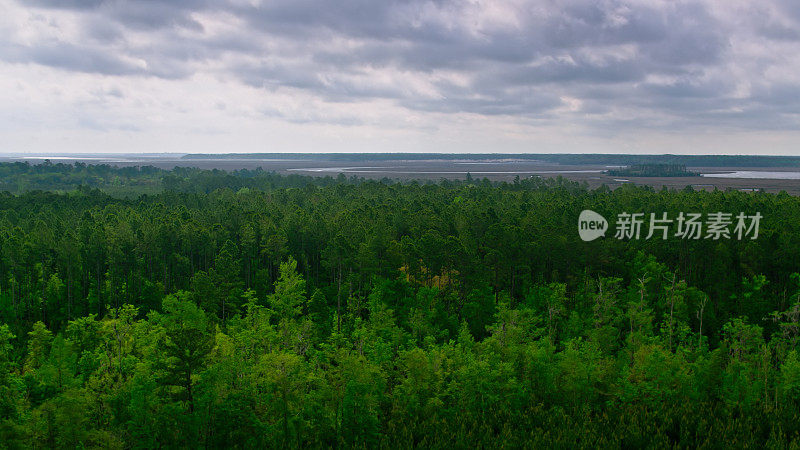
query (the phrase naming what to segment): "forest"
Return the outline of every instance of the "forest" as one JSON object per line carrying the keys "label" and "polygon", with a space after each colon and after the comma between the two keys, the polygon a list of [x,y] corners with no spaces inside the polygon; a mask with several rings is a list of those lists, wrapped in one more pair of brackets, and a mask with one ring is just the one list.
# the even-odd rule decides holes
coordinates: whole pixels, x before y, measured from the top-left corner
{"label": "forest", "polygon": [[[0,448],[325,448],[754,447],[787,448],[800,446],[800,198],[783,193],[676,190],[631,186],[592,188],[559,178],[535,178],[502,182],[472,179],[430,183],[285,176],[259,171],[235,172],[53,164],[0,164],[0,421]],[[586,208],[610,218],[620,213],[761,213],[759,239],[601,239],[584,243],[577,234],[577,215]]]}

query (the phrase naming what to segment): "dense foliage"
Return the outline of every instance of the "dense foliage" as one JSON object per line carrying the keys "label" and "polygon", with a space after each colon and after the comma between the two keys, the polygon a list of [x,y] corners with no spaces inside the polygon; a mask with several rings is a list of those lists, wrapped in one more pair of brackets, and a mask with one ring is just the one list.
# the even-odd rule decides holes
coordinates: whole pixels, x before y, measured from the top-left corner
{"label": "dense foliage", "polygon": [[0,163],[0,191],[6,191],[18,193],[35,190],[46,190],[50,191],[73,190],[77,187],[92,188],[103,188],[107,190],[124,187],[128,190],[133,190],[150,193],[159,190],[160,179],[162,170],[152,167],[113,167],[105,164],[97,165],[79,162],[74,165],[59,163],[53,164],[49,159],[40,164],[32,164],[20,162],[10,163]]}
{"label": "dense foliage", "polygon": [[[53,163],[48,159],[39,164],[30,164],[26,162],[0,163],[0,192],[21,193],[35,191],[67,192],[76,190],[87,191],[97,188],[112,196],[134,198],[144,194],[156,194],[166,190],[181,192],[192,192],[209,193],[222,187],[237,190],[242,188],[267,189],[282,187],[302,187],[309,183],[308,178],[297,175],[281,176],[273,172],[267,172],[259,167],[252,170],[244,169],[227,172],[215,169],[211,170],[188,167],[175,167],[170,170],[149,166],[140,166],[118,167],[105,164],[88,164],[81,162],[73,164]],[[337,183],[356,183],[361,180],[347,179],[342,175],[335,180],[330,177],[319,178],[313,182],[321,187]]]}
{"label": "dense foliage", "polygon": [[[273,177],[271,185],[242,186],[235,180],[247,178],[219,172],[202,174],[211,191],[190,188],[193,173],[174,173],[170,191],[122,199],[88,187],[66,193],[36,192],[0,195],[0,447],[47,447],[446,447],[505,446],[509,447],[706,446],[800,445],[800,359],[796,345],[800,328],[800,199],[784,194],[672,191],[633,187],[593,190],[562,180],[534,179],[502,185],[484,181],[398,184]],[[621,212],[760,212],[763,216],[758,240],[660,239],[580,241],[576,228],[579,211],[590,208],[609,218]]]}

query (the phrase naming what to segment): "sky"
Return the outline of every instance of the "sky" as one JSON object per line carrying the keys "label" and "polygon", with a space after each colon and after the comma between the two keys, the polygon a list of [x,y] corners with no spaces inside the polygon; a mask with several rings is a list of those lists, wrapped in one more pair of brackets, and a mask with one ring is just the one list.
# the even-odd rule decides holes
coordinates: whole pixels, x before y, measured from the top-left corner
{"label": "sky", "polygon": [[0,0],[0,153],[146,152],[226,153],[235,152],[644,153],[707,154],[800,154],[800,3],[796,0],[429,0]]}

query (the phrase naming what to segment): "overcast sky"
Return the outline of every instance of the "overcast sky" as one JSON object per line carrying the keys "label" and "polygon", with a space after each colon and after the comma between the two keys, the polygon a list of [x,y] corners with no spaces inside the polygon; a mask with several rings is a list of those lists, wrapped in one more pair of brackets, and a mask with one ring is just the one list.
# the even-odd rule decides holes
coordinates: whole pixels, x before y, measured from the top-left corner
{"label": "overcast sky", "polygon": [[0,152],[64,153],[69,152],[539,152],[800,154],[800,0],[489,0],[485,1],[275,0],[0,0]]}

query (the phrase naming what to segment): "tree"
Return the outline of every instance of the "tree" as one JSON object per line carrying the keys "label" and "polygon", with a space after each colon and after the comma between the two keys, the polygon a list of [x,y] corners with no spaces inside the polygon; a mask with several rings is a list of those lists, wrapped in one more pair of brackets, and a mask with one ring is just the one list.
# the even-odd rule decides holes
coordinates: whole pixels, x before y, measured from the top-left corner
{"label": "tree", "polygon": [[34,371],[42,366],[45,362],[49,355],[52,338],[52,333],[48,330],[43,322],[39,321],[33,325],[33,329],[28,334],[29,338],[28,343],[28,351],[25,366],[25,371]]}
{"label": "tree", "polygon": [[20,392],[14,388],[13,381],[15,377],[12,372],[14,365],[12,359],[12,353],[13,349],[12,340],[16,338],[11,332],[8,325],[0,325],[0,421],[8,420],[16,417],[21,397]]}
{"label": "tree", "polygon": [[158,349],[162,355],[156,366],[162,371],[161,383],[167,386],[173,386],[178,389],[171,390],[172,398],[186,403],[187,409],[190,414],[195,410],[194,388],[198,372],[204,367],[206,359],[214,344],[213,336],[208,333],[205,313],[190,300],[188,294],[183,292],[165,297],[162,306],[164,314],[159,317],[159,324],[163,327],[165,332],[159,343]]}
{"label": "tree", "polygon": [[276,316],[279,320],[291,320],[295,319],[301,315],[306,301],[306,283],[302,276],[297,272],[297,261],[290,257],[285,263],[281,263],[280,268],[280,274],[278,280],[274,283],[275,293],[269,296],[269,306],[275,312]]}

